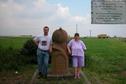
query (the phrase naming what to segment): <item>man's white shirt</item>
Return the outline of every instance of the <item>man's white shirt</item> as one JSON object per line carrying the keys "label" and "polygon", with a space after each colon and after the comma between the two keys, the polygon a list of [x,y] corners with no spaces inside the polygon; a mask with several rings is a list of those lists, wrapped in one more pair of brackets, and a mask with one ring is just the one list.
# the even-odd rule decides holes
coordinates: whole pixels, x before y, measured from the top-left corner
{"label": "man's white shirt", "polygon": [[32,40],[39,41],[38,48],[42,50],[49,50],[50,44],[51,44],[51,40],[50,36],[46,36],[42,35],[44,36],[37,36]]}

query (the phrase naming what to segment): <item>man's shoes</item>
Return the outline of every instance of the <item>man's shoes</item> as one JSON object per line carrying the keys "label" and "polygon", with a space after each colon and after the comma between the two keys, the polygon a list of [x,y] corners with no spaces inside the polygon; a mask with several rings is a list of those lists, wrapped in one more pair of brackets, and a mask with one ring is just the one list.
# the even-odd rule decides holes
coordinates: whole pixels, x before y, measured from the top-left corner
{"label": "man's shoes", "polygon": [[39,74],[38,79],[42,78],[46,79],[47,77],[47,75],[40,74],[42,73],[40,71]]}
{"label": "man's shoes", "polygon": [[43,77],[43,76],[40,71],[38,74],[39,75],[38,78],[39,79]]}
{"label": "man's shoes", "polygon": [[42,75],[39,75],[38,78],[39,79],[43,77]]}
{"label": "man's shoes", "polygon": [[38,75],[41,75],[43,73],[39,72]]}
{"label": "man's shoes", "polygon": [[46,79],[47,77],[47,75],[43,75],[43,78]]}

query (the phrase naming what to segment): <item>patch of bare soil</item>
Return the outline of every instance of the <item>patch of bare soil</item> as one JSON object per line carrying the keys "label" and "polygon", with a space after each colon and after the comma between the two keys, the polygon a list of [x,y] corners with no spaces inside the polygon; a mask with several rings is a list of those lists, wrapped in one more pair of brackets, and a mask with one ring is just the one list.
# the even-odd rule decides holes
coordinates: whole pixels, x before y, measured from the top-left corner
{"label": "patch of bare soil", "polygon": [[124,77],[126,77],[126,71],[122,71],[120,75]]}

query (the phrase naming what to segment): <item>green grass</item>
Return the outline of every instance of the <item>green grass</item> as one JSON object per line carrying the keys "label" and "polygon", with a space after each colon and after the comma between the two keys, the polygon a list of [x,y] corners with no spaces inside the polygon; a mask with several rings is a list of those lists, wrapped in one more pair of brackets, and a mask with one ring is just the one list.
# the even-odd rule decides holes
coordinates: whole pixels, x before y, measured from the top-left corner
{"label": "green grass", "polygon": [[[98,83],[93,83],[97,80],[101,82],[103,84],[126,84],[126,51],[126,42],[118,39],[118,38],[105,39],[89,38],[84,38],[86,39],[82,39],[85,43],[87,47],[86,56],[86,66],[83,70],[86,74],[88,78],[92,83],[92,84],[96,84]],[[3,48],[8,49],[6,48],[20,49],[24,46],[22,45],[30,38],[22,37],[0,37],[0,48]],[[69,80],[69,82],[74,84],[77,81],[73,80]],[[64,84],[66,83],[67,84],[66,81],[62,81],[63,83]],[[21,69],[22,74],[23,73],[23,69]],[[54,82],[58,83],[56,81],[52,81],[52,83]],[[77,83],[81,82],[83,81],[79,81]],[[32,71],[33,69],[31,67]],[[26,69],[29,70],[31,70],[30,69]],[[25,74],[28,75],[30,74]],[[9,54],[8,56],[10,56]],[[1,57],[3,57],[2,55]],[[40,82],[42,82],[41,80]],[[72,82],[73,81],[75,82]]]}
{"label": "green grass", "polygon": [[1,35],[0,40],[0,71],[7,70],[9,70],[14,69],[12,70],[20,69],[20,67],[27,64],[30,59],[28,55],[26,56],[21,54],[21,51],[25,42],[29,39],[31,38],[29,37],[30,38],[26,37],[2,37]]}
{"label": "green grass", "polygon": [[[21,69],[19,70],[14,70],[4,71],[0,72],[0,84],[29,84],[31,80],[32,76],[33,75],[36,68],[36,65],[26,65],[25,67],[21,67]],[[14,73],[17,71],[19,73]]]}
{"label": "green grass", "polygon": [[18,49],[22,48],[23,44],[29,39],[31,38],[29,37],[30,38],[26,37],[0,37],[0,47],[5,48],[11,48]]}
{"label": "green grass", "polygon": [[86,58],[86,65],[87,65],[85,69],[84,69],[86,72],[88,76],[89,74],[89,78],[93,80],[93,79],[95,79],[90,77],[94,76],[98,79],[104,84],[122,84],[126,83],[126,74],[124,75],[121,74],[125,72],[126,72],[126,43],[117,39],[105,39],[87,38],[88,39],[83,39],[86,45],[87,45]]}

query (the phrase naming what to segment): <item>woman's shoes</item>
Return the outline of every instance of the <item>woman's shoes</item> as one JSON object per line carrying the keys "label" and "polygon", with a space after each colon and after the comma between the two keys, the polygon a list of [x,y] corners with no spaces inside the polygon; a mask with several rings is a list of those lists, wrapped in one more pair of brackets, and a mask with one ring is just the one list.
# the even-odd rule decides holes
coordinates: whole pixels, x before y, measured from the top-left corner
{"label": "woman's shoes", "polygon": [[75,74],[74,77],[74,79],[80,79],[80,74]]}
{"label": "woman's shoes", "polygon": [[77,78],[80,79],[80,74],[77,74]]}
{"label": "woman's shoes", "polygon": [[74,76],[74,79],[77,79],[77,76]]}

